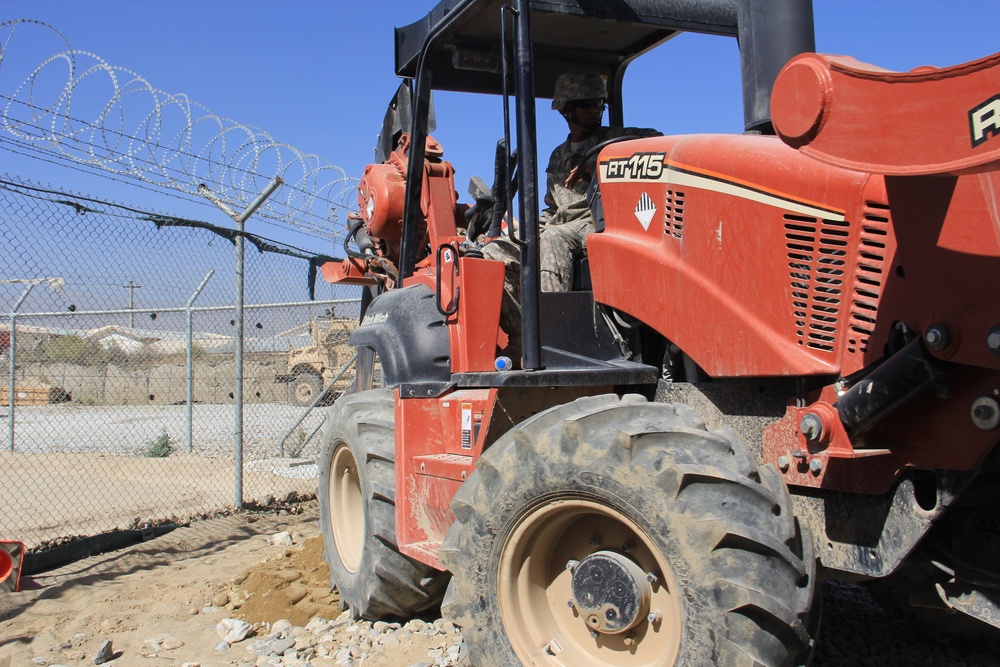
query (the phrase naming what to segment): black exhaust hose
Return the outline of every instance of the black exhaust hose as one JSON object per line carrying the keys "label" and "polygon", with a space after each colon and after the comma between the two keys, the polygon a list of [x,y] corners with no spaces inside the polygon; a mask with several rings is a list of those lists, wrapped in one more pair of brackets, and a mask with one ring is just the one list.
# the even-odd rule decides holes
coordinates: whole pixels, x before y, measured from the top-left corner
{"label": "black exhaust hose", "polygon": [[[343,249],[348,256],[358,259],[364,259],[368,256],[375,254],[375,244],[364,227],[363,221],[359,219],[353,219],[348,221],[348,231],[343,243]],[[352,240],[361,252],[354,251],[348,246]]]}
{"label": "black exhaust hose", "polygon": [[887,359],[840,397],[834,405],[847,431],[852,435],[865,433],[893,411],[942,380],[952,371],[953,366],[929,356],[925,351],[920,338],[916,336],[898,352]]}

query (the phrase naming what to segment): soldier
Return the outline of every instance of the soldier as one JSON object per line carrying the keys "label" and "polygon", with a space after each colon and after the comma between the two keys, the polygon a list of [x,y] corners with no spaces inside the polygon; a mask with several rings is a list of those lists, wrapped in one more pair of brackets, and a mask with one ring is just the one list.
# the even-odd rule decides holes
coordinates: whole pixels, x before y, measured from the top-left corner
{"label": "soldier", "polygon": [[[661,135],[657,130],[641,128],[614,128],[602,126],[607,94],[604,80],[595,71],[572,71],[561,74],[556,81],[552,108],[560,112],[567,122],[570,132],[568,139],[553,150],[546,169],[547,189],[544,199],[545,206],[540,215],[540,281],[542,291],[570,291],[574,277],[574,263],[586,255],[586,235],[595,231],[595,223],[586,196],[593,174],[596,155],[587,162],[587,152],[608,139],[626,136],[644,137]],[[520,263],[519,250],[505,237],[486,244],[481,250],[486,258],[503,261],[506,269],[500,324],[511,340],[506,354],[518,363],[521,345],[520,326],[520,307],[518,295]]]}
{"label": "soldier", "polygon": [[571,71],[561,74],[556,80],[552,109],[559,111],[566,121],[570,132],[567,140],[553,150],[546,169],[547,189],[544,200],[546,206],[538,219],[542,229],[540,243],[541,287],[543,291],[568,291],[573,287],[574,262],[586,256],[586,235],[596,230],[586,195],[593,173],[595,156],[591,156],[591,163],[585,163],[587,152],[606,140],[626,136],[644,137],[661,135],[656,130],[640,128],[614,128],[602,126],[607,94],[604,79],[594,71]]}

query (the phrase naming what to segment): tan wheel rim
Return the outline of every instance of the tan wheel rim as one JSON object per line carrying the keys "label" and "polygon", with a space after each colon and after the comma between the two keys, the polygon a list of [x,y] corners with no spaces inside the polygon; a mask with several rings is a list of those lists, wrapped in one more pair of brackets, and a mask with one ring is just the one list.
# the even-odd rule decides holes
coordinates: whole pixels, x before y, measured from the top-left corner
{"label": "tan wheel rim", "polygon": [[[633,521],[609,507],[588,500],[554,500],[529,511],[506,540],[498,572],[498,601],[504,628],[515,652],[524,665],[562,665],[567,667],[662,666],[675,664],[682,641],[684,622],[679,589],[665,560],[648,537]],[[653,575],[641,619],[628,631],[615,634],[593,633],[573,602],[572,582],[574,573],[567,567],[599,552],[612,551],[639,568],[635,571]]]}
{"label": "tan wheel rim", "polygon": [[307,382],[299,382],[295,388],[295,396],[297,401],[303,403],[310,402],[313,397],[313,387]]}
{"label": "tan wheel rim", "polygon": [[334,541],[340,561],[349,572],[357,572],[360,566],[364,540],[364,503],[356,460],[348,446],[342,442],[337,448],[332,458],[329,486],[330,510]]}

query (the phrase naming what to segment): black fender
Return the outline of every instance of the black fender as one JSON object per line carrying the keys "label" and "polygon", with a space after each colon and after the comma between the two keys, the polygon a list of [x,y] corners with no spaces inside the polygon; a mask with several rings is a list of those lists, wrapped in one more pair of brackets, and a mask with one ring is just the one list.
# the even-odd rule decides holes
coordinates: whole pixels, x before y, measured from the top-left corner
{"label": "black fender", "polygon": [[436,307],[434,291],[424,285],[418,284],[383,292],[371,302],[360,324],[350,335],[349,344],[355,347],[370,347],[377,353],[382,366],[383,386],[397,386],[401,384],[450,382],[451,378],[450,347],[445,318]]}

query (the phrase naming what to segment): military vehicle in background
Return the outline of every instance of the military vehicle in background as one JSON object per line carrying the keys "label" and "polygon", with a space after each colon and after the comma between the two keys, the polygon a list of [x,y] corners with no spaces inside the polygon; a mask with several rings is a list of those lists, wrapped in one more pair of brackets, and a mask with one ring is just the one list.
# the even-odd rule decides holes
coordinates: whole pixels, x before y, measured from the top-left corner
{"label": "military vehicle in background", "polygon": [[[287,399],[290,403],[301,406],[310,406],[351,357],[353,353],[347,342],[350,334],[357,325],[357,320],[325,316],[311,319],[308,325],[311,344],[289,350],[286,373],[275,376],[275,381],[287,383]],[[337,381],[320,403],[327,406],[348,387],[351,377]]]}

